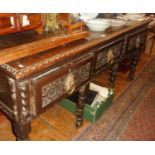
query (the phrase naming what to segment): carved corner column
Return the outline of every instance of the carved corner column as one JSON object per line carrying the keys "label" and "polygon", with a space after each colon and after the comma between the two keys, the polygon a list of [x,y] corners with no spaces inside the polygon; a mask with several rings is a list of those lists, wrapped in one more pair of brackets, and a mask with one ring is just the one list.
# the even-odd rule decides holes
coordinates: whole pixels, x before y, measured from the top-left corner
{"label": "carved corner column", "polygon": [[79,97],[77,107],[76,114],[77,118],[76,123],[76,127],[81,127],[83,124],[83,112],[85,105],[85,101],[86,93],[88,88],[88,84],[84,84],[86,85],[81,86],[79,90]]}
{"label": "carved corner column", "polygon": [[29,107],[30,107],[28,91],[28,81],[22,81],[24,82],[17,83],[18,90],[17,95],[18,108],[17,112],[18,116],[18,120],[12,122],[12,124],[13,130],[17,138],[17,140],[29,140],[29,134],[31,131],[31,127],[30,112]]}
{"label": "carved corner column", "polygon": [[14,114],[13,116],[13,120],[14,120],[18,121],[18,117],[17,112],[18,114],[17,109],[17,101],[16,92],[17,94],[16,87],[15,80],[11,78],[8,78],[8,82],[11,96],[12,109]]}

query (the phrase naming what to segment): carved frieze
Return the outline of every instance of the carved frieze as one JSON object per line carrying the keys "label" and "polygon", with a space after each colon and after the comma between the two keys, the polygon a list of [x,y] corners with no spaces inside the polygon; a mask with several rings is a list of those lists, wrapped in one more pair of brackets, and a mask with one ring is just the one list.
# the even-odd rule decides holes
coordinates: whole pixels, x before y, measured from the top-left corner
{"label": "carved frieze", "polygon": [[0,67],[4,70],[10,73],[14,76],[16,76],[18,70],[17,70],[9,65],[7,64],[1,64]]}
{"label": "carved frieze", "polygon": [[[66,87],[70,87],[70,83],[71,85],[71,91],[74,87],[75,88],[80,84],[84,82],[89,79],[90,73],[91,64],[90,62],[78,68],[71,70],[68,74],[64,74],[66,75],[60,77],[53,81],[45,85],[41,88],[42,94],[42,107],[44,107],[51,103],[53,101],[60,97],[64,94],[68,94],[68,89],[66,89]],[[72,76],[73,74],[73,77],[70,77],[70,75]],[[66,85],[67,83],[68,85],[68,86]],[[69,82],[68,80],[69,77]],[[72,90],[71,92],[73,92]]]}
{"label": "carved frieze", "polygon": [[12,67],[11,65],[7,64],[1,64],[0,67],[1,68],[5,71],[9,72],[11,74],[18,79],[21,78],[25,77],[25,76],[29,75],[34,72],[47,67],[50,65],[54,64],[56,62],[73,55],[78,54],[87,49],[98,44],[99,43],[103,40],[103,38],[99,38],[99,39],[88,42],[86,44],[80,45],[76,47],[69,50],[67,50],[64,52],[54,55],[52,55],[52,56],[35,63],[31,64],[33,65],[27,66],[26,66],[18,70],[18,69]]}

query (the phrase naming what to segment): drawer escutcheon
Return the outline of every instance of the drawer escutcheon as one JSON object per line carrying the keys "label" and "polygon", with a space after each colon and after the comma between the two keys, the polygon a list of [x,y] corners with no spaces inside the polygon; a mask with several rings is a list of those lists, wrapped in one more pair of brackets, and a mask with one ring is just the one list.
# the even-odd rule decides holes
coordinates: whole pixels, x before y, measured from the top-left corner
{"label": "drawer escutcheon", "polygon": [[114,56],[113,51],[111,48],[108,50],[107,57],[107,61],[109,64],[113,63]]}
{"label": "drawer escutcheon", "polygon": [[72,94],[74,92],[75,88],[75,77],[71,71],[70,71],[67,76],[65,80],[64,87],[65,90],[68,95]]}

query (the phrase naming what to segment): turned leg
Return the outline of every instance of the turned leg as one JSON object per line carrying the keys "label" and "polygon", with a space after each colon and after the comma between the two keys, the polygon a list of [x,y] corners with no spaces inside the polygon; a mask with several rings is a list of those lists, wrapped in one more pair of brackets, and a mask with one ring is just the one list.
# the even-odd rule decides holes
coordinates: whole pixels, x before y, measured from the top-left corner
{"label": "turned leg", "polygon": [[16,122],[12,122],[12,125],[13,131],[16,136],[16,140],[19,141],[20,140],[21,141],[25,141],[29,140],[29,134],[31,131],[31,123],[29,122],[23,124],[21,123]]}
{"label": "turned leg", "polygon": [[84,85],[80,87],[79,92],[79,97],[78,101],[76,114],[77,118],[76,123],[76,127],[81,127],[83,123],[83,112],[85,104],[85,99],[86,93],[87,87],[88,89],[87,85]]}
{"label": "turned leg", "polygon": [[110,88],[114,88],[115,80],[116,80],[116,76],[118,68],[118,62],[114,62],[116,63],[112,63],[110,66],[109,80],[109,84]]}
{"label": "turned leg", "polygon": [[135,51],[135,53],[133,55],[131,64],[130,69],[128,76],[128,80],[133,80],[135,75],[136,67],[138,63],[138,59],[140,54],[139,50]]}

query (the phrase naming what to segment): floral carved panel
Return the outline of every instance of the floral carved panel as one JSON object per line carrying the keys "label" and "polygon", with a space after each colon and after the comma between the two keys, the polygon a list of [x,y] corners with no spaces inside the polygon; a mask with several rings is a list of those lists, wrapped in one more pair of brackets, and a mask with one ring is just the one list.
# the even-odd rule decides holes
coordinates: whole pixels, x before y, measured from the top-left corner
{"label": "floral carved panel", "polygon": [[68,79],[68,75],[72,74],[74,78],[74,85],[75,89],[76,87],[84,82],[89,79],[90,75],[91,64],[90,62],[78,68],[71,70],[69,73],[62,76],[49,83],[45,84],[47,85],[42,86],[41,90],[42,98],[42,107],[44,107],[46,106],[55,100],[62,96],[66,94],[68,94],[68,92],[66,90],[66,82],[65,84],[67,77]]}
{"label": "floral carved panel", "polygon": [[103,48],[103,51],[99,52],[99,54],[97,54],[96,63],[95,69],[97,69],[108,63],[108,55],[109,51],[112,52],[113,58],[114,59],[119,56],[120,56],[122,44],[123,44],[121,41],[120,43],[113,46],[104,50]]}

